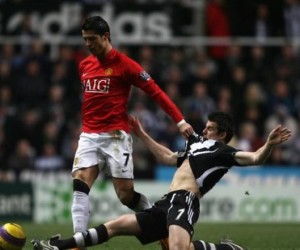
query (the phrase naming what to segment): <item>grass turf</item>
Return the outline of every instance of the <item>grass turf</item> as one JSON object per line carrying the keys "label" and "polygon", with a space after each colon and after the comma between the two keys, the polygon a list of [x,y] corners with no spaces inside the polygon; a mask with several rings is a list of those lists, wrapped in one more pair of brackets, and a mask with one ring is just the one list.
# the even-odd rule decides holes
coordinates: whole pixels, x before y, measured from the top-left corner
{"label": "grass turf", "polygon": [[[249,224],[227,223],[200,223],[195,225],[195,232],[194,239],[200,239],[211,242],[218,242],[223,236],[227,236],[239,244],[246,247],[250,250],[300,250],[300,223],[282,224],[283,223],[258,224]],[[32,249],[30,242],[32,238],[47,238],[47,237],[58,233],[62,234],[63,238],[69,237],[72,235],[71,224],[35,224],[24,222],[17,222],[23,227],[26,233],[27,241],[24,250]],[[135,237],[127,236],[123,236],[121,237],[115,237],[108,242],[101,245],[88,248],[92,250],[98,249],[115,250],[124,249],[128,250],[143,249],[153,250],[156,249],[160,249],[160,245],[156,242],[143,247]]]}

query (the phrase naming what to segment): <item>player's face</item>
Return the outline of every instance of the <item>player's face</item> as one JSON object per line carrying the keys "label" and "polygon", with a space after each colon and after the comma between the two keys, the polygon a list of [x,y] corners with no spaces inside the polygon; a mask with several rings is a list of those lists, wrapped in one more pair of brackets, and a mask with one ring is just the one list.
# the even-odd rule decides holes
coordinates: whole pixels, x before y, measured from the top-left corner
{"label": "player's face", "polygon": [[93,31],[89,30],[82,30],[82,36],[85,42],[86,47],[89,49],[92,54],[96,56],[101,58],[107,54],[110,48],[110,43],[108,39],[109,34],[107,33],[101,36]]}
{"label": "player's face", "polygon": [[208,121],[206,124],[206,126],[203,131],[203,134],[204,138],[216,140],[221,140],[223,139],[222,135],[223,133],[220,134],[218,130],[218,127],[216,123],[211,121]]}

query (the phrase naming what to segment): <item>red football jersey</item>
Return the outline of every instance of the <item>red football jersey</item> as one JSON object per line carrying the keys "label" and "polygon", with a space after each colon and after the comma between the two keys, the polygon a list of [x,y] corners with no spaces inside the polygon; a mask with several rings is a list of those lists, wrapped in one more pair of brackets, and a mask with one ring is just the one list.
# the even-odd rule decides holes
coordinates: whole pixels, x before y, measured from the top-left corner
{"label": "red football jersey", "polygon": [[148,74],[144,70],[140,65],[130,58],[114,49],[111,49],[105,59],[100,61],[92,54],[79,63],[79,72],[83,90],[82,119],[82,130],[89,133],[94,132],[106,132],[114,130],[123,130],[129,133],[129,128],[127,110],[127,104],[132,85],[141,89],[160,105],[161,108],[177,123],[183,119],[183,116],[177,107]]}

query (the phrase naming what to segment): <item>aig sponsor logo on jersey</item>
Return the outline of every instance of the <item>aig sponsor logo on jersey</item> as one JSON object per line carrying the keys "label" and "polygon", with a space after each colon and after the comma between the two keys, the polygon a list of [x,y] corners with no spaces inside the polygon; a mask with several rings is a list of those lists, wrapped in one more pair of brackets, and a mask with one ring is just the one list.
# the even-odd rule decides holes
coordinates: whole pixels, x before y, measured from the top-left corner
{"label": "aig sponsor logo on jersey", "polygon": [[110,79],[108,78],[102,78],[100,79],[89,79],[83,80],[83,90],[87,93],[108,93],[109,91]]}

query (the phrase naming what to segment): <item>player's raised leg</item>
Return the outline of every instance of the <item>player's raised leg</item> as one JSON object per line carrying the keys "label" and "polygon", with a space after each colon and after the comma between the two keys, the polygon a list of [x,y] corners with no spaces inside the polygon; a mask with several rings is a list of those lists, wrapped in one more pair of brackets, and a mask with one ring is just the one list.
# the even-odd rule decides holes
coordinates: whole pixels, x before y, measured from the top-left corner
{"label": "player's raised leg", "polygon": [[129,179],[125,179],[113,178],[113,182],[115,189],[117,195],[122,204],[125,205],[132,210],[136,212],[142,211],[142,210],[150,208],[152,205],[148,199],[144,195],[140,193],[135,191],[134,188],[133,180]]}
{"label": "player's raised leg", "polygon": [[85,232],[78,233],[69,238],[65,239],[61,239],[58,237],[52,238],[49,240],[35,240],[35,239],[31,241],[35,250],[60,250],[74,248],[83,248],[96,245],[101,244],[107,241],[111,238],[115,236],[122,235],[138,235],[140,232],[140,228],[135,215],[133,214],[129,214],[127,215],[123,215],[116,219],[100,225],[96,227],[83,231]]}

